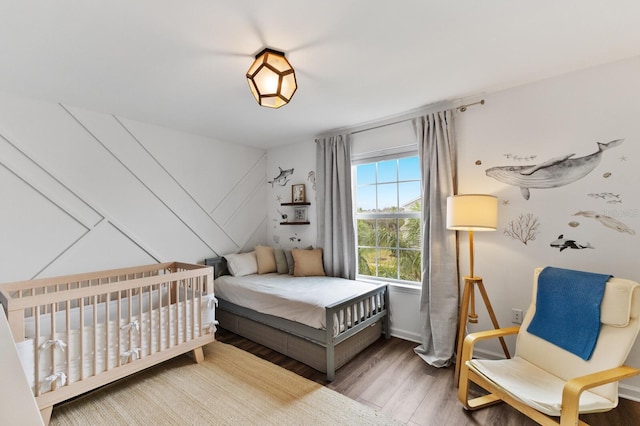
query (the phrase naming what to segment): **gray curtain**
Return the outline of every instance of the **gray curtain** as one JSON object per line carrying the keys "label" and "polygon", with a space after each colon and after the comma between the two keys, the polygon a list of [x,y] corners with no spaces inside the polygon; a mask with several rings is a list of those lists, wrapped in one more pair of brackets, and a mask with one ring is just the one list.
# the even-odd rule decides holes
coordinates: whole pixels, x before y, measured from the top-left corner
{"label": "gray curtain", "polygon": [[325,273],[329,275],[351,279],[355,279],[356,268],[355,245],[355,232],[353,218],[351,177],[351,146],[350,135],[339,135],[321,139],[316,139],[316,192],[318,220],[318,246],[323,249]]}
{"label": "gray curtain", "polygon": [[422,344],[414,349],[426,362],[435,367],[447,367],[454,361],[459,296],[456,239],[455,232],[446,229],[446,198],[456,192],[456,158],[453,125],[453,112],[448,110],[413,119],[413,126],[418,140],[422,179],[422,244],[423,256],[421,301],[420,310],[422,329]]}

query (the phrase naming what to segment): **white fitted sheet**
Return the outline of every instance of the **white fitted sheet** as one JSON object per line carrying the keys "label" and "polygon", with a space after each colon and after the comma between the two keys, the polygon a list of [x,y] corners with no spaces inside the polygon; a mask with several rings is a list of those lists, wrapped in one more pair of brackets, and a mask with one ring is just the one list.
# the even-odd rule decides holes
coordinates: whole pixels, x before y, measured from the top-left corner
{"label": "white fitted sheet", "polygon": [[[376,288],[377,284],[332,277],[296,277],[286,274],[269,273],[260,275],[255,274],[238,277],[227,275],[221,276],[215,280],[215,293],[217,297],[227,301],[253,310],[304,324],[317,329],[326,329],[326,318],[325,307],[340,301],[363,294]],[[334,335],[339,330],[334,330]]]}

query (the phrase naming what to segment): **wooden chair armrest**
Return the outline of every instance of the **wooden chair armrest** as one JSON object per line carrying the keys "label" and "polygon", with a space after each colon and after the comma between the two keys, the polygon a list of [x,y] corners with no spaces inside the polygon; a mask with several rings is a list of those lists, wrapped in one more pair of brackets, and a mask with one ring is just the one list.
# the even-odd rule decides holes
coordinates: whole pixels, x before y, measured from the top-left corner
{"label": "wooden chair armrest", "polygon": [[562,400],[561,425],[570,424],[574,424],[579,414],[579,399],[582,392],[588,389],[605,384],[622,380],[640,374],[640,369],[624,365],[622,366],[597,372],[568,380],[563,389]]}
{"label": "wooden chair armrest", "polygon": [[472,333],[466,336],[463,342],[463,346],[461,358],[458,362],[464,363],[469,360],[470,360],[473,353],[473,348],[478,341],[487,340],[493,338],[497,338],[509,335],[517,334],[520,328],[518,325],[513,327],[503,328]]}

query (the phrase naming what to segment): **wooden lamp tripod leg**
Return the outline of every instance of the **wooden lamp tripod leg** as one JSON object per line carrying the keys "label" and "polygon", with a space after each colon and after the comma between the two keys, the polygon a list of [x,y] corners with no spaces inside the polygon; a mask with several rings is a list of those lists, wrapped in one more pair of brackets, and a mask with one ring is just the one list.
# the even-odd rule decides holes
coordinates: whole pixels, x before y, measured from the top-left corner
{"label": "wooden lamp tripod leg", "polygon": [[[487,293],[482,280],[477,282],[479,290],[481,294],[483,299],[489,315],[495,330],[500,328],[491,304]],[[510,358],[510,355],[504,339],[503,337],[500,337],[499,340],[506,358]]]}
{"label": "wooden lamp tripod leg", "polygon": [[458,386],[460,370],[460,362],[462,351],[462,346],[465,335],[465,330],[467,321],[467,317],[469,309],[470,298],[473,288],[474,281],[465,278],[465,283],[460,311],[459,321],[459,325],[456,350],[456,359],[454,381],[456,387]]}
{"label": "wooden lamp tripod leg", "polygon": [[[465,330],[467,322],[470,302],[474,291],[473,286],[477,284],[488,312],[490,318],[495,329],[500,329],[499,325],[481,277],[465,277],[465,284],[460,312],[456,356],[456,361],[454,377],[454,382],[457,388],[459,384],[460,367],[460,362],[462,351],[463,342],[465,337]],[[506,358],[510,358],[509,352],[503,337],[499,337],[500,343]]]}

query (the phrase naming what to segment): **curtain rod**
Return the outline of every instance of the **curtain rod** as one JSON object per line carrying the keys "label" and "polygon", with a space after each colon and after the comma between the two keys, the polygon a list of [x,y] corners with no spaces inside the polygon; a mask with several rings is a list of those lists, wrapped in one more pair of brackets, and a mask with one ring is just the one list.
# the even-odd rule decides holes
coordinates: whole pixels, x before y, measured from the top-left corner
{"label": "curtain rod", "polygon": [[482,99],[481,100],[476,102],[464,105],[462,105],[456,108],[458,110],[461,112],[465,112],[466,111],[468,107],[478,105],[484,105],[486,100]]}
{"label": "curtain rod", "polygon": [[[446,101],[414,109],[414,110],[392,117],[367,124],[363,124],[358,126],[353,126],[350,131],[349,128],[338,129],[319,135],[318,137],[333,135],[344,133],[356,134],[389,126],[405,122],[431,111],[449,108],[451,107],[451,103]],[[468,107],[478,105],[484,105],[486,100],[482,99],[479,101],[459,106],[459,107],[454,108],[462,112],[466,111]]]}

